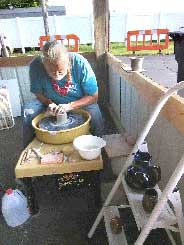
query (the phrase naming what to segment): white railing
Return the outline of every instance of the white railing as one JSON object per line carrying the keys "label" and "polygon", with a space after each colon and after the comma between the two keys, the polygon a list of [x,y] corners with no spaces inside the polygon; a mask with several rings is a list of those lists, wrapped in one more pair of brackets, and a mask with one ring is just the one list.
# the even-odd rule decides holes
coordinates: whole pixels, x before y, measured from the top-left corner
{"label": "white railing", "polygon": [[[167,28],[171,31],[180,29],[179,27],[183,26],[184,20],[184,13],[163,13],[165,12],[145,13],[132,13],[134,12],[126,13],[125,12],[121,14],[111,14],[110,19],[110,42],[120,42],[125,41],[126,34],[128,30],[141,30],[150,29]],[[44,35],[44,28],[43,21],[42,17],[32,17],[22,18],[16,17],[18,18],[6,19],[0,19],[0,31],[6,35],[10,43],[13,48],[21,48],[24,53],[24,47],[38,47],[39,36]],[[83,44],[90,43],[94,44],[93,30],[93,16],[53,16],[49,16],[50,35],[59,34],[64,34],[74,33],[80,37],[80,43]]]}

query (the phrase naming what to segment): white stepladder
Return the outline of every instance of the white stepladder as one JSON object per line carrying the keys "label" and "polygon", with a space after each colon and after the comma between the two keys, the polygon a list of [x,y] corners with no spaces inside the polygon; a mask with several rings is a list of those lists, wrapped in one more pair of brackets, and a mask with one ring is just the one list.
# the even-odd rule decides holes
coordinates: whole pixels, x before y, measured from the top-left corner
{"label": "white stepladder", "polygon": [[[172,244],[176,244],[170,232],[171,231],[180,232],[181,240],[182,244],[184,245],[184,219],[182,209],[182,204],[179,191],[173,192],[184,172],[184,154],[178,163],[163,192],[162,193],[157,185],[155,187],[159,195],[159,199],[153,210],[151,214],[149,215],[145,212],[142,206],[142,202],[143,194],[136,192],[127,186],[124,176],[127,169],[127,167],[131,165],[133,160],[133,154],[138,150],[140,146],[144,141],[162,108],[172,94],[181,89],[184,88],[184,80],[171,88],[161,97],[157,105],[153,111],[148,121],[137,140],[137,141],[125,163],[112,189],[106,199],[103,206],[100,211],[95,221],[88,234],[88,236],[90,239],[93,235],[98,225],[103,217],[104,216],[105,225],[108,237],[109,243],[111,245],[121,244],[122,245],[127,244],[126,238],[124,233],[123,228],[121,234],[112,234],[110,227],[110,222],[111,218],[115,216],[119,216],[118,208],[124,208],[131,207],[138,229],[141,230],[140,234],[137,239],[135,243],[137,245],[142,245],[146,239],[152,229],[161,228],[165,229],[172,243]],[[127,197],[130,205],[110,206],[109,205],[119,187],[122,182]],[[170,201],[172,205],[168,205]]]}

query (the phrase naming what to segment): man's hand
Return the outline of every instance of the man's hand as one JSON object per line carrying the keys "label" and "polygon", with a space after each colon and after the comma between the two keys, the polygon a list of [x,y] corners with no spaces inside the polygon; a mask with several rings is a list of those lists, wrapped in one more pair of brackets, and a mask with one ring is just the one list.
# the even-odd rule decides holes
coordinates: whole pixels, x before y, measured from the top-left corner
{"label": "man's hand", "polygon": [[62,104],[56,105],[55,103],[51,103],[50,105],[49,103],[48,110],[50,113],[50,114],[55,116],[56,115],[60,113],[68,112],[73,109],[71,103],[66,104]]}
{"label": "man's hand", "polygon": [[60,113],[68,112],[72,110],[73,109],[71,103],[66,103],[68,104],[59,104],[57,107],[57,114]]}
{"label": "man's hand", "polygon": [[54,103],[50,103],[52,104],[49,104],[48,108],[48,112],[52,115],[55,116],[56,114],[56,110],[58,106]]}

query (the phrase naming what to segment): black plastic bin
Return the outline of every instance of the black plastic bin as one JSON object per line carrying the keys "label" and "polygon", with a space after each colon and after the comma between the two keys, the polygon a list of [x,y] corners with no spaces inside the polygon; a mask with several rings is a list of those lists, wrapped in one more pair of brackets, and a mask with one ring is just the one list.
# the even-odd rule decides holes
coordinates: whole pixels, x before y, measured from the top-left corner
{"label": "black plastic bin", "polygon": [[182,31],[177,31],[169,32],[169,36],[174,40],[174,50],[175,58],[178,64],[177,81],[177,82],[184,81],[184,28],[182,28]]}

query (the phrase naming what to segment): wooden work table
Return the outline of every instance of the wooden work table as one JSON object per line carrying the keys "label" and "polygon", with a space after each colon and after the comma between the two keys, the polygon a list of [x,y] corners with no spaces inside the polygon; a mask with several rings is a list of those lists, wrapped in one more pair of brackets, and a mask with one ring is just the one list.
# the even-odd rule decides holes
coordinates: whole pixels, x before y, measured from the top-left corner
{"label": "wooden work table", "polygon": [[81,158],[76,150],[73,152],[71,157],[73,161],[69,163],[66,159],[63,163],[49,164],[40,164],[40,162],[38,158],[34,155],[29,157],[26,161],[22,161],[22,159],[24,155],[27,150],[33,148],[40,149],[40,154],[45,154],[54,151],[61,151],[65,154],[64,148],[65,150],[66,146],[68,146],[72,147],[72,144],[54,145],[42,143],[35,138],[25,149],[22,153],[15,168],[15,172],[16,178],[33,177],[38,176],[49,175],[58,174],[62,174],[76,172],[87,171],[98,170],[103,169],[103,162],[100,156],[98,159],[88,161]]}
{"label": "wooden work table", "polygon": [[39,210],[37,201],[36,200],[33,186],[32,185],[32,177],[52,175],[60,175],[62,176],[73,173],[86,173],[87,177],[89,174],[93,182],[88,187],[93,188],[95,195],[96,203],[99,203],[100,197],[100,177],[99,173],[103,168],[103,162],[101,156],[94,160],[90,160],[90,161],[82,159],[77,151],[73,149],[72,153],[69,157],[65,157],[63,163],[45,164],[41,164],[39,159],[32,153],[25,159],[25,153],[30,151],[28,149],[34,148],[40,151],[42,155],[52,152],[63,152],[65,156],[67,147],[73,148],[72,144],[66,144],[58,145],[46,144],[39,141],[35,138],[25,149],[21,154],[19,159],[15,168],[15,175],[17,179],[22,182],[26,189],[28,197],[28,203],[32,214],[36,214]]}

